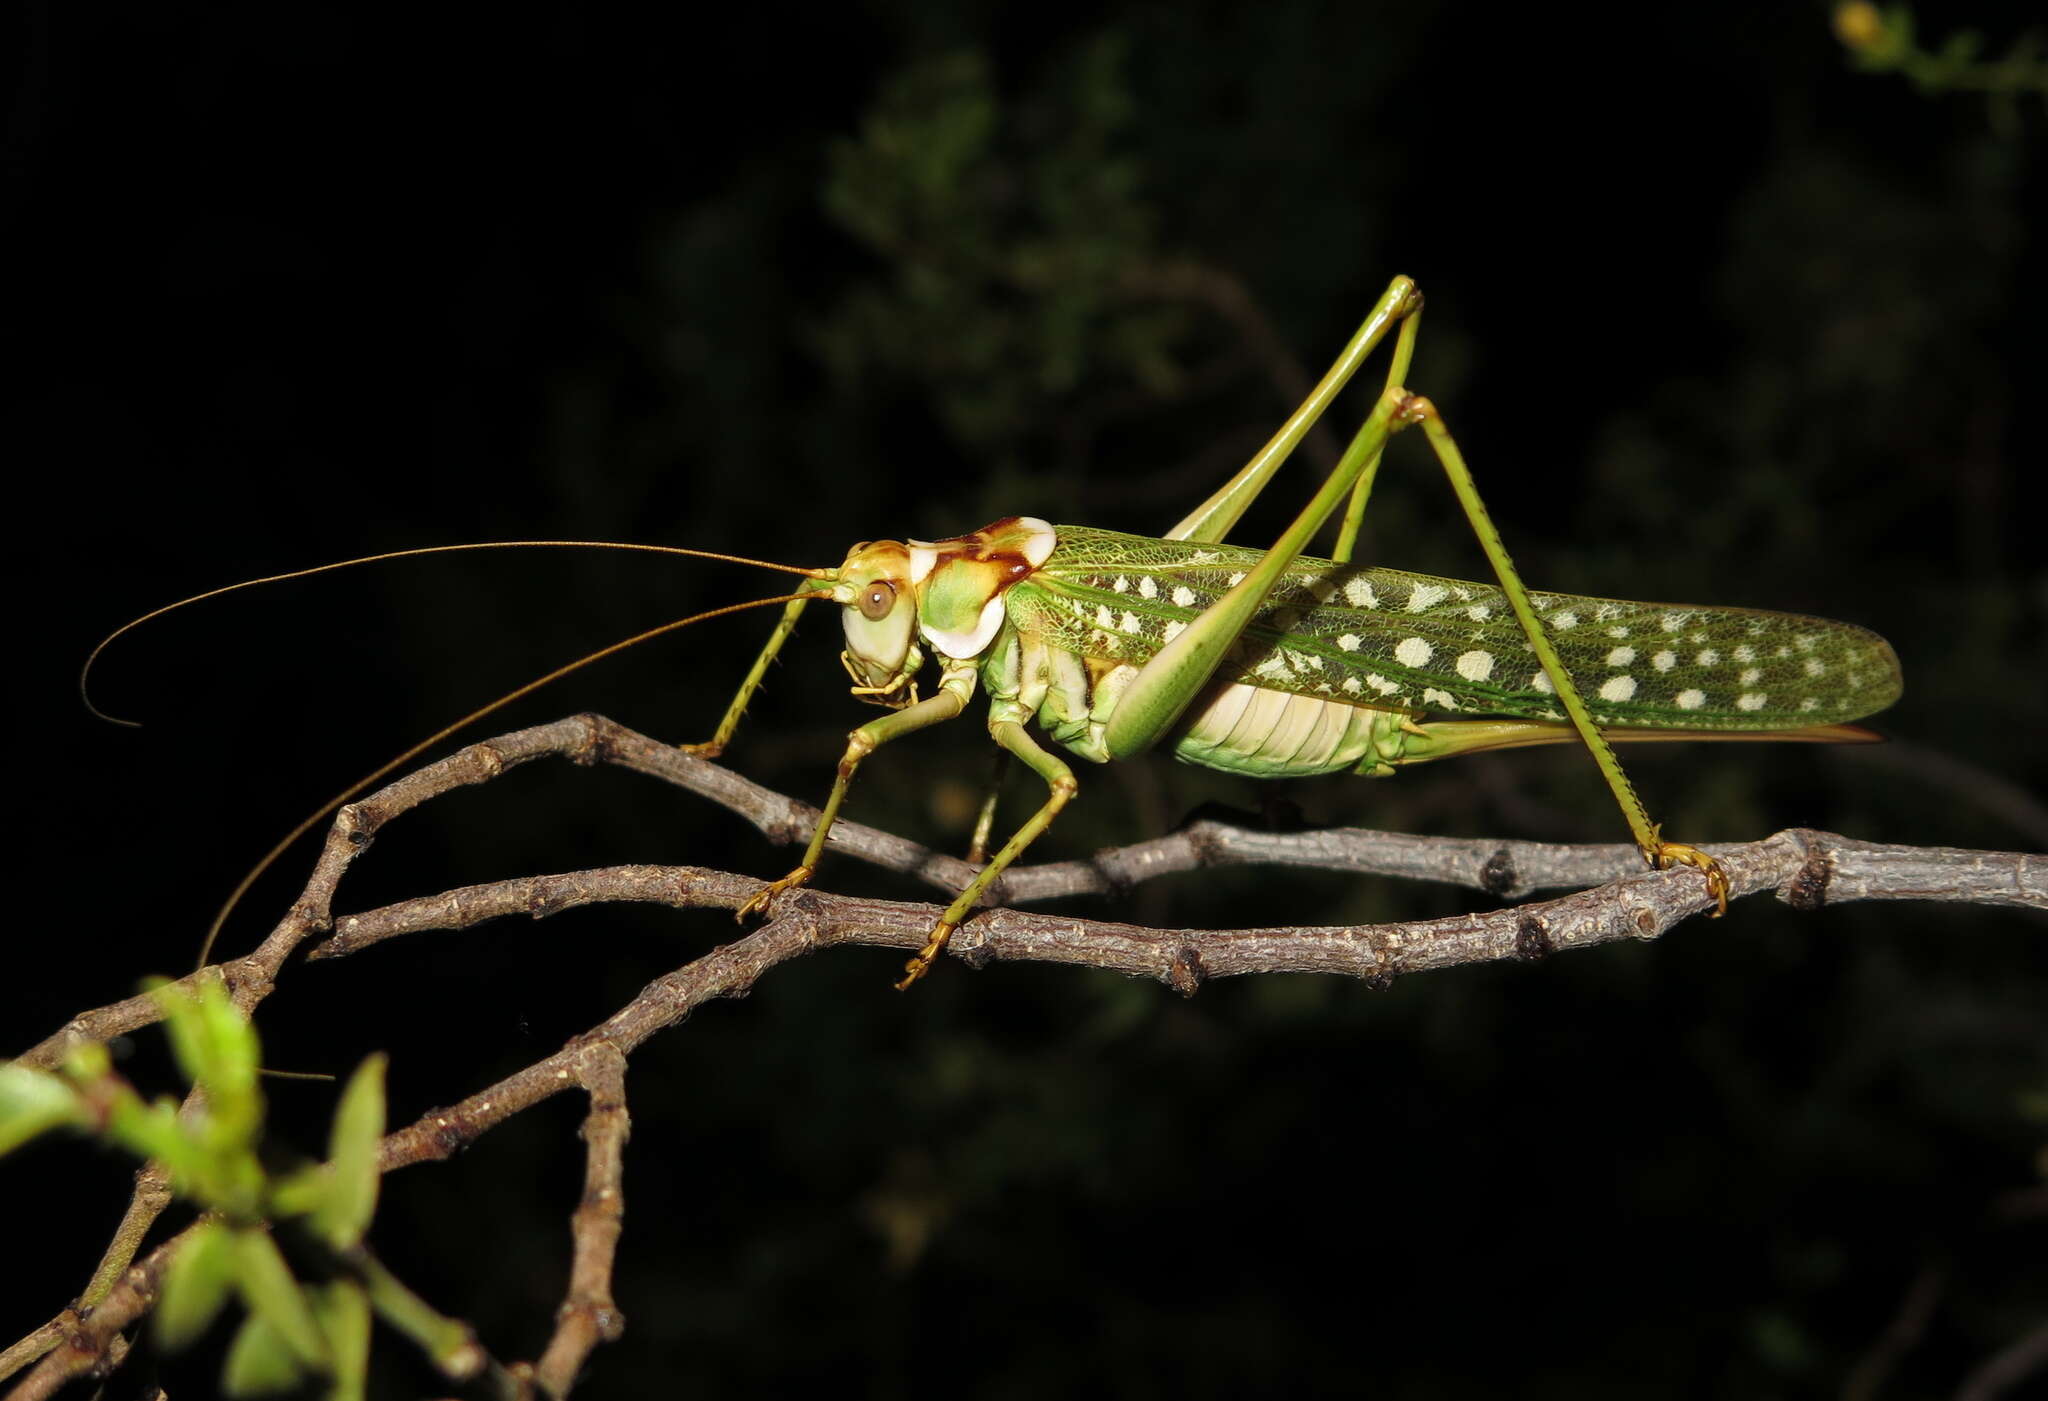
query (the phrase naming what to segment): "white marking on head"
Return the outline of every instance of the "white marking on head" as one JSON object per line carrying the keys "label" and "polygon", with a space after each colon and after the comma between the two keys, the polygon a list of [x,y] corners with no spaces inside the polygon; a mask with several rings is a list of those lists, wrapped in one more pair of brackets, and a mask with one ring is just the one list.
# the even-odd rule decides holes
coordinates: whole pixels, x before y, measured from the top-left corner
{"label": "white marking on head", "polygon": [[934,547],[917,541],[910,541],[908,547],[910,568],[909,575],[910,581],[913,585],[920,584],[927,578],[936,565],[939,551]]}
{"label": "white marking on head", "polygon": [[1667,672],[1675,666],[1677,659],[1676,654],[1669,650],[1661,650],[1652,657],[1652,664],[1660,672]]}
{"label": "white marking on head", "polygon": [[1749,692],[1739,696],[1736,702],[1738,708],[1745,711],[1755,711],[1763,708],[1767,701],[1767,695],[1761,693]]}
{"label": "white marking on head", "polygon": [[1448,590],[1443,586],[1432,584],[1419,584],[1412,591],[1406,606],[1408,612],[1417,613],[1424,611],[1446,597]]}
{"label": "white marking on head", "polygon": [[1470,681],[1481,682],[1489,680],[1494,662],[1494,657],[1490,652],[1483,650],[1472,650],[1462,654],[1457,658],[1455,666],[1459,675]]}
{"label": "white marking on head", "polygon": [[1692,710],[1700,708],[1705,702],[1705,693],[1697,689],[1688,689],[1679,693],[1675,698],[1675,705],[1682,710]]}
{"label": "white marking on head", "polygon": [[1637,684],[1634,677],[1624,674],[1618,674],[1604,680],[1598,691],[1598,695],[1601,699],[1611,702],[1625,702],[1631,700],[1635,693]]}
{"label": "white marking on head", "polygon": [[1418,669],[1426,665],[1432,656],[1434,650],[1430,643],[1419,637],[1409,637],[1401,641],[1397,646],[1394,653],[1396,660],[1405,666]]}
{"label": "white marking on head", "polygon": [[1630,646],[1621,646],[1612,649],[1607,656],[1607,664],[1616,667],[1627,666],[1635,660],[1637,650]]}

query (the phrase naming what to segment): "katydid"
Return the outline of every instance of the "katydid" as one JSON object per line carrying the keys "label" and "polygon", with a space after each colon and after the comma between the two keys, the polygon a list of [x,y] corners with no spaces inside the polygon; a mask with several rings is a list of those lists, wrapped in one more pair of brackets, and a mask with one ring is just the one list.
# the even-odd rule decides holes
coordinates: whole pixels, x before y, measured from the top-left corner
{"label": "katydid", "polygon": [[[1487,749],[1579,740],[1592,752],[1648,864],[1698,868],[1718,913],[1726,909],[1728,878],[1711,855],[1661,837],[1616,759],[1609,739],[1772,739],[1846,743],[1877,737],[1847,722],[1887,707],[1901,692],[1897,659],[1881,637],[1853,625],[1781,613],[1530,593],[1517,575],[1456,446],[1431,403],[1404,388],[1422,301],[1410,279],[1397,278],[1317,387],[1259,455],[1159,540],[1012,516],[952,540],[859,543],[829,578],[811,581],[789,604],[710,742],[684,747],[703,756],[720,753],[806,603],[825,597],[841,605],[853,694],[894,711],[851,732],[830,793],[798,867],[762,889],[739,914],[766,910],[779,894],[810,881],[860,761],[879,746],[962,714],[978,685],[988,691],[991,738],[1045,781],[1048,797],[946,909],[897,987],[920,979],[991,884],[1050,824],[1078,790],[1071,767],[1028,733],[1032,720],[1058,745],[1092,763],[1132,757],[1164,741],[1181,761],[1266,778],[1348,771],[1381,777],[1418,762]],[[1422,426],[1498,578],[1498,587],[1349,564],[1358,525],[1386,440],[1412,425]],[[1269,550],[1225,545],[1227,532],[1389,328],[1399,328],[1385,390],[1321,490]],[[1305,557],[1307,543],[1348,502],[1335,560]],[[935,694],[920,700],[916,683],[929,651],[940,671]]]}
{"label": "katydid", "polygon": [[[1164,742],[1182,762],[1265,778],[1347,771],[1383,777],[1415,763],[1490,749],[1579,740],[1590,750],[1649,865],[1697,868],[1717,914],[1726,910],[1728,878],[1711,855],[1661,836],[1615,757],[1610,740],[1740,739],[1855,742],[1878,738],[1849,722],[1886,708],[1901,692],[1898,661],[1884,639],[1855,625],[1775,612],[1530,593],[1522,583],[1435,406],[1405,387],[1423,302],[1412,281],[1397,277],[1321,381],[1258,454],[1160,539],[1010,517],[951,540],[858,543],[836,569],[809,569],[678,547],[565,541],[507,542],[514,545],[627,549],[746,563],[804,576],[795,592],[662,625],[547,674],[417,744],[302,822],[241,883],[215,919],[207,947],[243,891],[296,838],[361,790],[462,727],[590,661],[699,620],[749,607],[784,604],[783,613],[709,742],[681,747],[706,758],[721,753],[806,605],[827,599],[841,605],[852,694],[893,712],[851,731],[834,782],[799,865],[740,909],[741,919],[811,879],[860,761],[881,745],[962,714],[978,686],[987,690],[991,738],[1045,781],[1047,798],[949,904],[897,987],[923,977],[994,881],[1046,830],[1079,787],[1068,764],[1029,734],[1031,722],[1068,752],[1095,763],[1132,757]],[[1412,425],[1423,429],[1499,581],[1483,584],[1352,565],[1350,556],[1385,444]],[[1389,330],[1398,328],[1384,390],[1321,490],[1268,550],[1225,544],[1230,529]],[[167,611],[235,589],[398,556],[501,547],[482,543],[404,550],[219,588],[137,618],[94,648]],[[1333,560],[1302,551],[1343,510]],[[916,678],[929,658],[939,665],[936,693],[920,699]],[[994,811],[991,792],[973,842],[979,860]]]}

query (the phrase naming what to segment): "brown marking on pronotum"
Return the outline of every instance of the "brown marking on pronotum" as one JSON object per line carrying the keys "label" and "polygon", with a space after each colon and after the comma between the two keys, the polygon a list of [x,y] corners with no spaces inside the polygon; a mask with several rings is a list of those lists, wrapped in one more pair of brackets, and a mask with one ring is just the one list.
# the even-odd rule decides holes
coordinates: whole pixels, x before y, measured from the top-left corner
{"label": "brown marking on pronotum", "polygon": [[1525,914],[1517,922],[1515,937],[1515,957],[1520,960],[1534,962],[1547,956],[1556,950],[1545,921],[1534,915]]}
{"label": "brown marking on pronotum", "polygon": [[1513,891],[1518,881],[1518,875],[1509,850],[1504,846],[1495,850],[1482,865],[1478,874],[1478,882],[1482,890],[1496,897],[1504,897]]}

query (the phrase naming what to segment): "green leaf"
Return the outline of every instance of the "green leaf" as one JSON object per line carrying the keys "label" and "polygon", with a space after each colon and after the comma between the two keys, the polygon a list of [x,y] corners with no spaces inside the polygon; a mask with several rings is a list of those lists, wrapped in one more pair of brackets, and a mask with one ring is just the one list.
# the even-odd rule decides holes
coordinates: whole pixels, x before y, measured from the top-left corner
{"label": "green leaf", "polygon": [[248,1229],[235,1232],[239,1290],[250,1313],[266,1321],[280,1342],[287,1347],[304,1367],[322,1369],[328,1364],[325,1342],[303,1291],[270,1235],[259,1229]]}
{"label": "green leaf", "polygon": [[177,1060],[188,1078],[208,1091],[210,1119],[224,1142],[241,1145],[252,1141],[261,1116],[261,1101],[256,1087],[261,1051],[254,1029],[235,1006],[224,985],[217,978],[200,981],[195,992],[175,984],[160,984],[151,989],[165,1014],[167,1030]]}
{"label": "green leaf", "polygon": [[168,1266],[153,1321],[156,1339],[164,1349],[175,1351],[190,1344],[205,1332],[227,1299],[236,1265],[234,1243],[227,1228],[210,1220],[195,1227]]}
{"label": "green leaf", "polygon": [[253,1316],[245,1321],[232,1343],[223,1370],[223,1390],[231,1397],[258,1395],[285,1390],[295,1385],[299,1379],[302,1369],[293,1351],[265,1318]]}
{"label": "green leaf", "polygon": [[350,1279],[308,1290],[313,1309],[327,1340],[333,1369],[333,1379],[328,1394],[329,1401],[362,1401],[366,1393],[367,1362],[371,1333],[371,1308],[363,1287]]}
{"label": "green leaf", "polygon": [[11,1063],[0,1065],[0,1156],[52,1128],[87,1122],[77,1091],[56,1076],[26,1066]]}
{"label": "green leaf", "polygon": [[330,1139],[330,1179],[325,1197],[314,1213],[314,1227],[339,1250],[358,1244],[374,1213],[379,1185],[378,1155],[385,1124],[384,1073],[387,1059],[379,1053],[366,1059],[351,1078],[338,1105]]}

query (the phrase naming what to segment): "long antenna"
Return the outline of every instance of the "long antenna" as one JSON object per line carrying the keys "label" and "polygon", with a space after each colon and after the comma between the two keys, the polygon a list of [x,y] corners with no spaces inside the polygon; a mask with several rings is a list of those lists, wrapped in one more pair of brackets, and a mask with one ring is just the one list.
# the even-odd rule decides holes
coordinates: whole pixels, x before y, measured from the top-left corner
{"label": "long antenna", "polygon": [[89,694],[89,675],[98,658],[111,644],[135,628],[183,607],[244,589],[301,578],[360,565],[410,557],[486,550],[528,548],[601,549],[670,555],[734,563],[791,573],[819,581],[836,578],[834,571],[796,567],[734,555],[670,546],[582,540],[484,542],[420,547],[380,553],[242,581],[202,592],[149,611],[116,629],[93,648],[81,668],[79,679],[80,699],[89,712],[101,720],[127,727],[140,727],[140,722],[109,715],[93,704]]}
{"label": "long antenna", "polygon": [[[248,890],[296,841],[354,797],[396,769],[480,719],[585,666],[652,639],[699,622],[753,608],[796,602],[806,602],[829,596],[824,589],[806,589],[799,592],[724,606],[657,626],[583,656],[517,688],[466,715],[409,748],[346,789],[295,826],[268,851],[234,888],[209,925],[196,967],[204,969],[221,929]],[[789,570],[815,578],[831,578],[829,571]],[[483,548],[475,545],[442,548]],[[434,551],[422,550],[402,553],[429,553]],[[637,547],[658,550],[666,547]]]}

